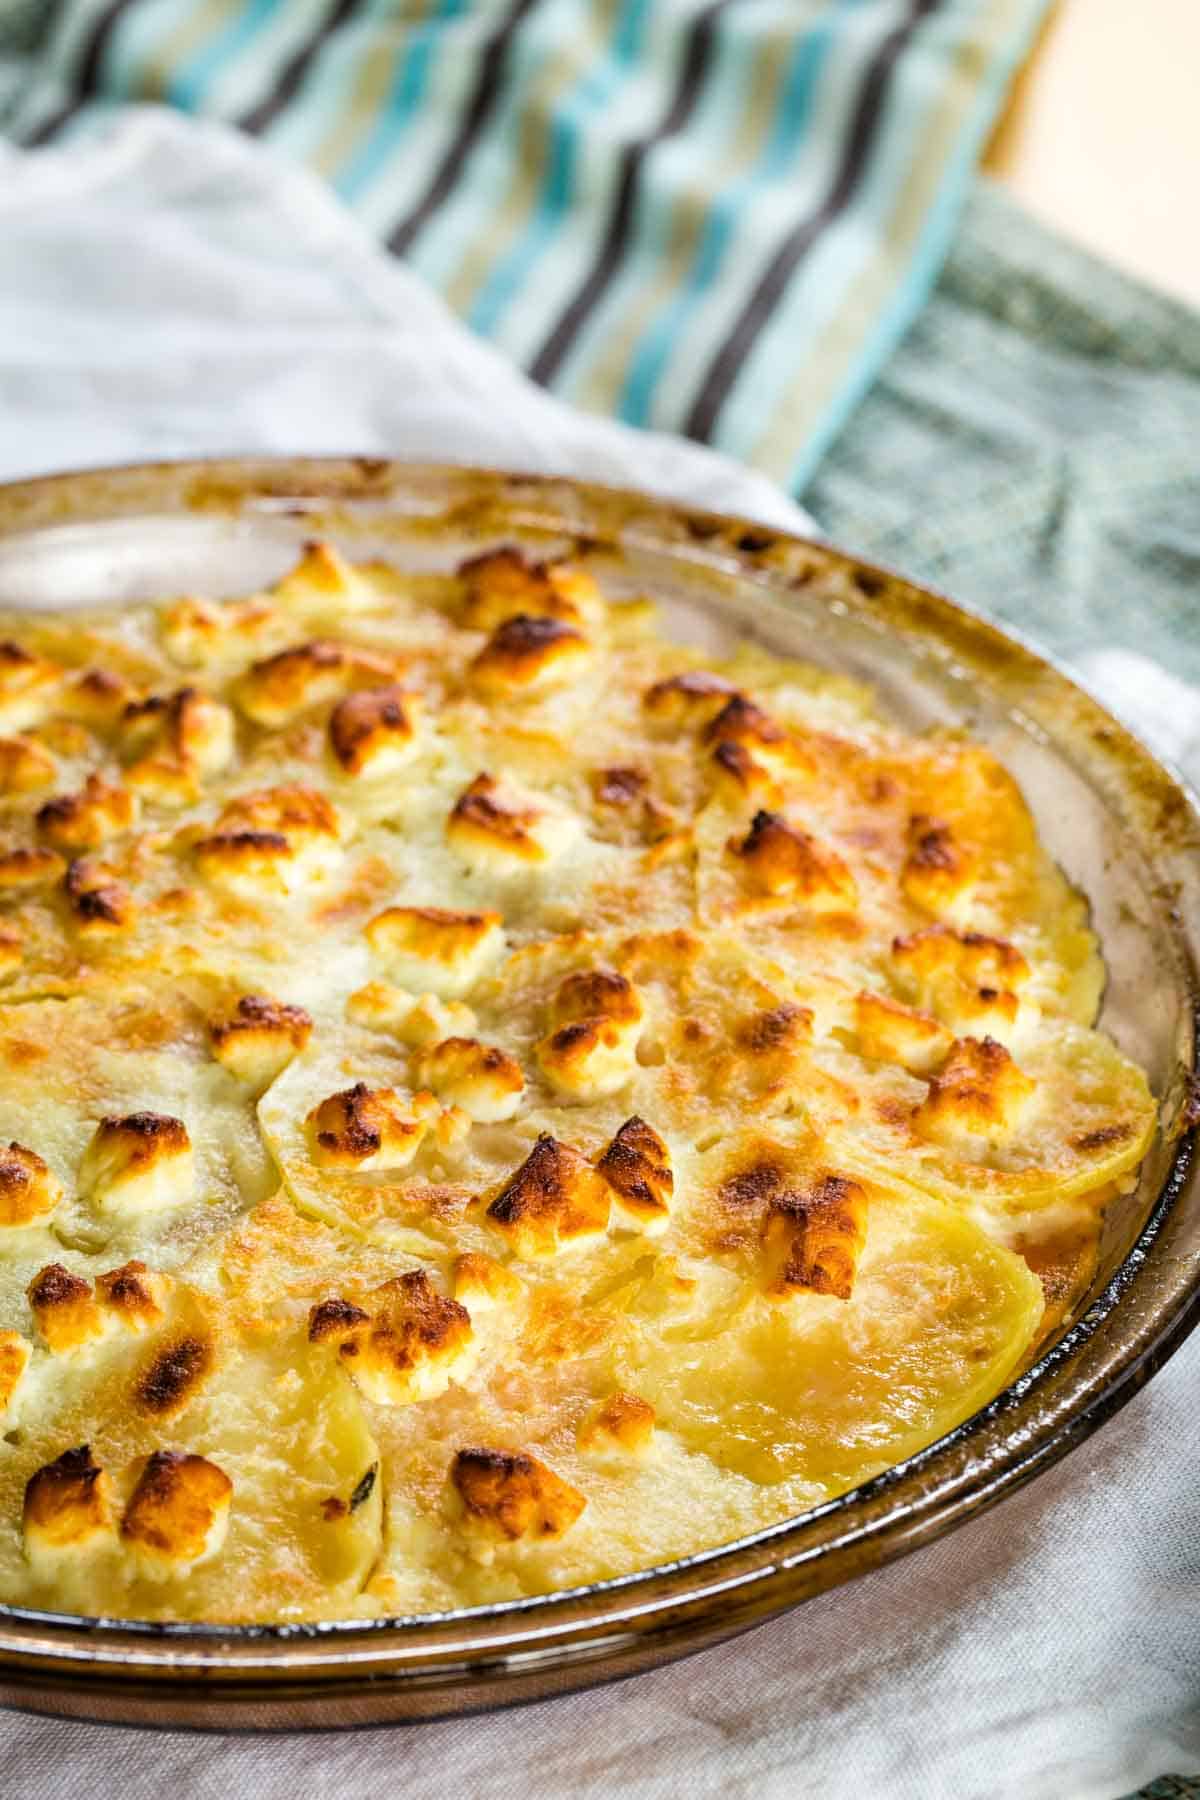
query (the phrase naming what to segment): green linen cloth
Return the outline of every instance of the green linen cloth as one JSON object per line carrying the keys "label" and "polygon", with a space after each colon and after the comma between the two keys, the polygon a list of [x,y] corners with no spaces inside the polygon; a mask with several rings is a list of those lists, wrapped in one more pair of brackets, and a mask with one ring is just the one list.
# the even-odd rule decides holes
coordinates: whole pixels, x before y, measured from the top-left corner
{"label": "green linen cloth", "polygon": [[1030,635],[1060,655],[1079,661],[1099,645],[1149,656],[1188,681],[1200,681],[1200,313],[1152,292],[1040,226],[992,183],[978,180],[931,300],[800,496],[832,538],[940,588]]}

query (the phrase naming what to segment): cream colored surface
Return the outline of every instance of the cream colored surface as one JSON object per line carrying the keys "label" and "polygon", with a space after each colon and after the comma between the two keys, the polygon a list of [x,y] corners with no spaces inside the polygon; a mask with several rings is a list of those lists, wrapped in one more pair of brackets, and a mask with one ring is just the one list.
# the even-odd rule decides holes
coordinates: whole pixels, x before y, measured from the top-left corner
{"label": "cream colored surface", "polygon": [[1041,219],[1150,283],[1192,303],[1200,303],[1200,235],[1196,231],[1197,171],[1200,166],[1200,8],[1191,0],[1059,0],[1018,84],[986,156],[984,167]]}

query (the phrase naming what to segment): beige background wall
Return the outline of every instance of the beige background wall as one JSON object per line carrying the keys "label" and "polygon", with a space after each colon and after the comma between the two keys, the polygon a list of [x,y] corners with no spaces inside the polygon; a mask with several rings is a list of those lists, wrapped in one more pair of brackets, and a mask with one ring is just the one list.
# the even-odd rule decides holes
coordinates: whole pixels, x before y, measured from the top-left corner
{"label": "beige background wall", "polygon": [[1059,0],[1017,85],[985,159],[985,167],[1046,222],[1168,292],[1200,305],[1200,0]]}

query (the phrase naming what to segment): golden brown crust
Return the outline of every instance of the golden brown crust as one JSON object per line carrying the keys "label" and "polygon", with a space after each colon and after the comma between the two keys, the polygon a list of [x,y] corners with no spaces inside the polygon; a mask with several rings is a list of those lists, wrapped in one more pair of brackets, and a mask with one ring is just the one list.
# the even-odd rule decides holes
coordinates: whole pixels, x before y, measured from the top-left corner
{"label": "golden brown crust", "polygon": [[76,793],[59,796],[44,803],[37,812],[36,821],[41,835],[57,849],[69,853],[92,850],[131,829],[138,817],[139,803],[136,795],[120,785],[108,782],[97,773],[86,778],[83,788]]}
{"label": "golden brown crust", "polygon": [[330,716],[329,735],[332,752],[340,767],[350,776],[389,774],[407,759],[416,743],[418,699],[397,684],[352,693],[337,704]]}
{"label": "golden brown crust", "polygon": [[517,1254],[526,1259],[542,1259],[595,1238],[606,1232],[611,1208],[611,1189],[581,1154],[543,1132],[525,1161],[506,1182],[486,1210],[488,1221],[510,1241]]}
{"label": "golden brown crust", "polygon": [[623,1391],[617,1391],[610,1395],[593,1411],[579,1431],[578,1440],[581,1450],[597,1452],[616,1452],[636,1456],[644,1453],[652,1444],[656,1421],[656,1411],[651,1403],[637,1395]]}
{"label": "golden brown crust", "polygon": [[0,1228],[19,1228],[50,1215],[63,1195],[62,1184],[39,1154],[11,1140],[7,1148],[0,1147]]}
{"label": "golden brown crust", "polygon": [[400,657],[383,655],[333,639],[317,638],[287,648],[252,664],[237,686],[237,700],[242,711],[257,725],[268,728],[284,725],[321,705],[329,704],[356,688],[389,686],[404,670]]}
{"label": "golden brown crust", "polygon": [[430,1089],[444,1104],[456,1106],[477,1122],[494,1123],[514,1116],[520,1105],[525,1085],[520,1065],[505,1051],[472,1038],[452,1036],[417,1052],[413,1060],[413,1080],[419,1087]]}
{"label": "golden brown crust", "polygon": [[755,886],[771,897],[794,900],[818,912],[854,907],[856,897],[856,883],[846,863],[831,847],[819,844],[811,835],[792,826],[782,814],[761,808],[754,816],[746,836],[729,840],[729,849],[737,858]]}
{"label": "golden brown crust", "polygon": [[499,624],[486,644],[470,664],[470,681],[478,692],[491,699],[541,692],[571,679],[594,660],[594,650],[578,629],[554,617],[518,613]]}
{"label": "golden brown crust", "polygon": [[209,1041],[214,1057],[237,1077],[260,1089],[265,1088],[309,1042],[314,1024],[307,1010],[260,994],[241,995],[232,1011],[209,1020]]}
{"label": "golden brown crust", "polygon": [[30,846],[19,846],[0,852],[0,891],[19,890],[43,885],[55,879],[62,873],[64,865],[61,857],[53,851]]}
{"label": "golden brown crust", "polygon": [[76,931],[83,937],[103,937],[130,931],[136,919],[137,909],[134,898],[126,884],[114,878],[104,864],[93,858],[76,858],[69,865],[63,878],[63,891],[71,921]]}
{"label": "golden brown crust", "polygon": [[74,1559],[111,1543],[114,1532],[111,1486],[108,1476],[93,1460],[87,1444],[68,1450],[35,1472],[26,1484],[22,1520],[26,1554],[36,1573],[44,1578],[53,1576],[64,1559]]}
{"label": "golden brown crust", "polygon": [[218,1552],[224,1539],[234,1486],[223,1470],[201,1455],[159,1450],[147,1458],[121,1520],[120,1537],[123,1547],[131,1552],[142,1573],[153,1577],[185,1573]]}
{"label": "golden brown crust", "polygon": [[847,1301],[851,1295],[858,1261],[866,1239],[867,1193],[861,1184],[839,1174],[824,1174],[803,1191],[790,1190],[772,1195],[764,1236],[769,1268],[767,1291],[774,1298],[783,1298],[798,1292],[810,1292]]}
{"label": "golden brown crust", "polygon": [[372,1089],[362,1081],[321,1101],[309,1114],[307,1122],[313,1159],[319,1166],[362,1171],[402,1167],[412,1160],[428,1127],[429,1111],[417,1101],[407,1106],[393,1089]]}
{"label": "golden brown crust", "polygon": [[364,928],[371,947],[398,978],[421,982],[440,995],[455,995],[465,992],[502,950],[504,942],[501,915],[493,910],[466,911],[424,906],[396,906],[379,914]]}
{"label": "golden brown crust", "polygon": [[954,1141],[979,1135],[995,1141],[1010,1136],[1020,1122],[1035,1091],[1035,1083],[1018,1067],[1005,1047],[993,1039],[956,1039],[939,1073],[932,1078],[927,1095],[915,1111],[914,1125],[921,1134],[940,1141]]}
{"label": "golden brown crust", "polygon": [[458,569],[463,587],[462,622],[473,629],[491,631],[517,613],[576,621],[591,614],[600,604],[598,589],[585,571],[566,563],[533,562],[518,548],[508,545],[468,559]]}
{"label": "golden brown crust", "polygon": [[558,822],[550,810],[514,783],[504,783],[485,771],[476,776],[455,802],[446,825],[447,841],[471,862],[494,866],[522,867],[544,863],[554,851],[559,833],[552,829]]}
{"label": "golden brown crust", "polygon": [[185,1122],[171,1116],[141,1110],[127,1115],[106,1117],[99,1123],[77,1171],[80,1192],[102,1210],[138,1212],[179,1205],[191,1196],[194,1168],[193,1150]]}
{"label": "golden brown crust", "polygon": [[587,1505],[586,1497],[542,1462],[528,1453],[472,1446],[458,1451],[451,1467],[451,1480],[464,1508],[466,1523],[487,1536],[505,1541],[553,1539],[559,1537],[577,1521]]}
{"label": "golden brown crust", "polygon": [[169,1277],[150,1269],[141,1260],[133,1259],[118,1268],[98,1275],[95,1285],[96,1300],[101,1310],[116,1318],[127,1330],[139,1335],[161,1324],[165,1316],[165,1302],[171,1286]]}
{"label": "golden brown crust", "polygon": [[947,1055],[953,1041],[953,1034],[930,1015],[907,1007],[885,996],[863,992],[855,998],[855,1026],[860,1054],[872,1060],[898,1063],[914,1074],[926,1074],[937,1068]]}
{"label": "golden brown crust", "polygon": [[310,1343],[335,1345],[338,1357],[356,1384],[368,1398],[381,1405],[406,1405],[426,1400],[443,1391],[450,1381],[466,1375],[477,1354],[470,1314],[464,1305],[439,1293],[424,1269],[415,1270],[387,1281],[364,1297],[362,1306],[333,1295],[310,1310],[308,1332]]}
{"label": "golden brown crust", "polygon": [[46,1266],[34,1276],[27,1289],[27,1295],[37,1330],[48,1350],[55,1355],[70,1355],[104,1335],[106,1322],[96,1300],[91,1282],[70,1271],[58,1262]]}
{"label": "golden brown crust", "polygon": [[549,1010],[552,1030],[537,1046],[537,1058],[543,1074],[554,1089],[572,1097],[594,1098],[619,1091],[633,1077],[645,1011],[644,1001],[632,982],[620,972],[600,968],[578,971],[566,977],[556,991]]}
{"label": "golden brown crust", "polygon": [[17,736],[13,737],[0,737],[0,795],[18,795],[36,791],[54,784],[57,777],[58,765],[53,755],[34,739]]}
{"label": "golden brown crust", "polygon": [[674,1178],[669,1149],[661,1137],[636,1114],[623,1124],[603,1152],[596,1166],[599,1174],[612,1190],[615,1206],[625,1220],[643,1230],[652,1231],[664,1229],[669,1220],[671,1199],[674,1191]]}

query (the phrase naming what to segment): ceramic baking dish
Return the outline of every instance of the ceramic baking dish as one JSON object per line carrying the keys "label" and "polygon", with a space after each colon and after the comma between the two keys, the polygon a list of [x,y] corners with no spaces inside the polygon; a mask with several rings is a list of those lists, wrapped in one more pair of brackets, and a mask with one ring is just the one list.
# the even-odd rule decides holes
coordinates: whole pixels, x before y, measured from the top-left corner
{"label": "ceramic baking dish", "polygon": [[1101,1023],[1151,1075],[1163,1123],[1134,1191],[1110,1211],[1093,1288],[1039,1360],[987,1407],[929,1448],[838,1500],[742,1540],[648,1572],[524,1601],[421,1618],[273,1628],[133,1624],[0,1608],[0,1702],[76,1718],[217,1728],[325,1728],[409,1720],[527,1700],[637,1672],[720,1640],[931,1540],[1037,1476],[1119,1408],[1175,1349],[1200,1314],[1200,1187],[1194,1174],[1197,937],[1200,930],[1200,818],[1182,786],[1124,728],[1043,657],[937,595],[833,548],[641,496],[549,479],[351,459],[227,461],[89,472],[0,488],[0,607],[61,607],[193,591],[236,594],[283,572],[305,537],[327,536],[352,555],[385,555],[404,567],[447,567],[489,543],[585,547],[611,592],[651,592],[663,602],[670,632],[716,646],[739,634],[872,682],[885,712],[907,728],[952,721],[989,744],[1022,783],[1048,846],[1091,900],[1110,975]]}

